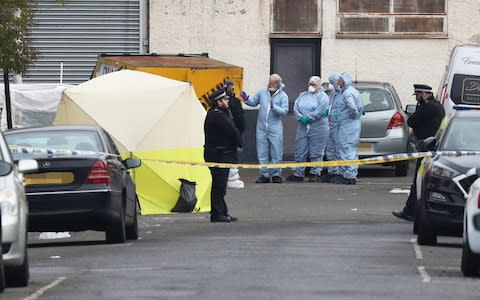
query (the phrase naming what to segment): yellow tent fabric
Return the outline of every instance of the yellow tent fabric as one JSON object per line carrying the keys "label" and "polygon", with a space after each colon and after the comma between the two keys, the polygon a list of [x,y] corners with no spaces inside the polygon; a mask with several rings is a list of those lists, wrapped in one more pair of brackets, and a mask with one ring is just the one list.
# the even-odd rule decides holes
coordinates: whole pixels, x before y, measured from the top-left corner
{"label": "yellow tent fabric", "polygon": [[121,152],[142,159],[142,166],[134,170],[132,176],[135,181],[143,214],[152,214],[169,213],[178,199],[180,184],[179,177],[196,183],[197,204],[194,211],[210,212],[210,199],[211,177],[207,167],[165,165],[153,160],[174,160],[203,161],[203,146],[204,140],[203,125],[206,113],[196,96],[193,87],[188,83],[174,80],[138,71],[122,70],[95,78],[77,86],[66,89],[61,98],[54,124],[93,124],[101,126],[112,135]]}

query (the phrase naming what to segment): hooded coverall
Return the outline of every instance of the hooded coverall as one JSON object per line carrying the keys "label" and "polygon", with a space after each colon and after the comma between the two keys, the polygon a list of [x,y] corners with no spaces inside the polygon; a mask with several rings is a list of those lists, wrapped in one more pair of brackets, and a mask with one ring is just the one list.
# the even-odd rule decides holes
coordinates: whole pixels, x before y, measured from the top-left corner
{"label": "hooded coverall", "polygon": [[[288,96],[283,90],[285,86],[282,82],[279,89],[271,95],[267,87],[263,88],[245,102],[246,105],[253,106],[259,105],[259,109],[256,127],[256,140],[258,160],[260,164],[279,163],[283,160],[283,126],[282,119],[288,112]],[[270,178],[274,176],[281,176],[281,169],[277,168],[273,169],[261,168],[260,173],[263,177]]]}
{"label": "hooded coverall", "polygon": [[[342,73],[339,78],[345,82],[338,106],[335,111],[336,120],[338,123],[337,132],[339,151],[339,160],[353,160],[358,158],[357,146],[359,142],[361,127],[360,117],[362,113],[362,105],[359,92],[352,85],[352,81],[351,76],[347,73]],[[352,166],[344,166],[340,167],[340,175],[347,179],[355,179],[358,173],[358,166],[350,165]]]}
{"label": "hooded coverall", "polygon": [[[340,159],[339,152],[338,129],[338,123],[335,116],[332,112],[338,113],[338,106],[341,100],[340,99],[342,95],[341,90],[337,86],[337,82],[340,75],[341,74],[335,73],[329,77],[329,81],[334,87],[334,89],[329,97],[330,105],[329,123],[330,131],[330,135],[329,140],[327,146],[326,154],[329,161],[336,161]],[[340,175],[340,168],[335,166],[328,168],[328,174],[333,175]]]}
{"label": "hooded coverall", "polygon": [[[329,107],[329,99],[323,88],[314,93],[306,91],[301,93],[296,100],[294,106],[294,110],[295,116],[298,121],[304,116],[308,116],[309,123],[305,125],[300,123],[296,129],[295,150],[295,162],[306,162],[308,155],[312,162],[322,161],[329,135],[328,111]],[[293,168],[293,175],[299,177],[304,177],[305,167]],[[315,167],[310,170],[310,175],[316,175],[320,176],[322,169],[321,167]]]}

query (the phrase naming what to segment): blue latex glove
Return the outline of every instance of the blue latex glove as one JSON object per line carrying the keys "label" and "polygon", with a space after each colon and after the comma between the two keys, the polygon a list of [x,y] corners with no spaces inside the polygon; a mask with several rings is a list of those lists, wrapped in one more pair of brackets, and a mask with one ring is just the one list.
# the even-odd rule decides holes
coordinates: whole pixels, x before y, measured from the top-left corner
{"label": "blue latex glove", "polygon": [[307,125],[309,122],[309,118],[306,116],[302,116],[299,121],[302,125]]}
{"label": "blue latex glove", "polygon": [[334,111],[332,114],[335,121],[339,120],[338,119],[339,114],[338,113],[337,111]]}
{"label": "blue latex glove", "polygon": [[326,108],[322,111],[321,115],[324,117],[327,117],[329,114],[329,110],[330,109]]}
{"label": "blue latex glove", "polygon": [[244,102],[247,102],[249,99],[249,97],[243,90],[240,94],[240,95]]}

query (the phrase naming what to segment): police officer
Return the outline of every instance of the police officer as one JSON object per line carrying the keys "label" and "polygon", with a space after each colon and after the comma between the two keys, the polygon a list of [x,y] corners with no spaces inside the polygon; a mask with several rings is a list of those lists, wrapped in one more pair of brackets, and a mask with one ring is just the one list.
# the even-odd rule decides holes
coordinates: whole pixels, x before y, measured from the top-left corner
{"label": "police officer", "polygon": [[237,99],[236,97],[234,89],[234,82],[231,80],[225,80],[224,83],[224,87],[227,94],[230,98],[229,99],[229,108],[232,114],[235,125],[240,134],[244,134],[243,133],[245,129],[245,124],[244,109],[243,111],[241,100]]}
{"label": "police officer", "polygon": [[[207,114],[204,125],[205,140],[204,151],[204,158],[206,162],[233,163],[237,163],[237,151],[243,147],[241,136],[234,124],[233,118],[229,110],[229,98],[224,89],[220,89],[212,94],[209,99],[212,105]],[[229,168],[209,167],[212,177],[211,200],[211,214],[210,218],[211,222],[232,222],[237,221],[237,218],[230,216],[225,201],[226,190],[229,172]]]}
{"label": "police officer", "polygon": [[[224,87],[227,94],[230,98],[229,105],[229,109],[232,115],[234,123],[238,131],[242,136],[245,129],[245,120],[244,111],[242,107],[242,102],[236,97],[234,87],[234,82],[228,79],[224,81]],[[230,168],[229,173],[229,178],[227,184],[227,188],[233,188],[238,189],[244,187],[244,182],[240,180],[240,176],[238,168]]]}
{"label": "police officer", "polygon": [[[423,84],[414,84],[414,94],[418,103],[417,104],[417,108],[414,114],[410,116],[407,123],[412,129],[416,139],[421,140],[435,135],[445,115],[443,107],[433,96],[432,89],[430,86]],[[415,210],[415,204],[417,200],[416,185],[416,180],[418,168],[420,167],[422,159],[417,159],[413,182],[411,186],[410,194],[402,211],[393,211],[392,214],[397,217],[409,221],[413,221]]]}

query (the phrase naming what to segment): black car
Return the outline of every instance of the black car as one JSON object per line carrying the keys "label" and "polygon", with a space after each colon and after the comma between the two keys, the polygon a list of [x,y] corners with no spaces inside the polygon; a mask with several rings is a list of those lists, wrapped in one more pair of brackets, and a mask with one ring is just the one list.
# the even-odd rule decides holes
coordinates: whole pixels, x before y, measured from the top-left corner
{"label": "black car", "polygon": [[90,230],[105,231],[107,243],[123,243],[127,239],[138,239],[137,214],[138,210],[135,186],[127,169],[140,166],[140,160],[135,158],[122,159],[118,150],[110,135],[102,128],[94,126],[50,126],[48,127],[15,129],[6,131],[4,135],[11,149],[15,160],[32,157],[38,161],[38,171],[32,174],[25,175],[26,191],[29,208],[29,231],[39,232],[52,231],[77,231]]}
{"label": "black car", "polygon": [[[464,195],[451,179],[465,173],[473,167],[480,168],[480,155],[451,157],[438,155],[431,158],[425,158],[417,174],[417,198],[414,226],[414,232],[418,234],[417,240],[420,245],[436,245],[438,235],[462,235],[465,200]],[[435,137],[432,137],[420,142],[422,150],[453,151],[480,151],[480,141],[478,137],[480,130],[480,110],[458,110],[453,114],[448,122],[444,121]]]}

